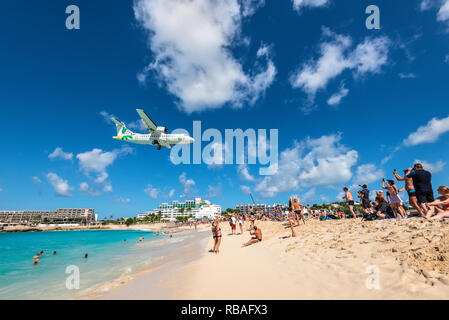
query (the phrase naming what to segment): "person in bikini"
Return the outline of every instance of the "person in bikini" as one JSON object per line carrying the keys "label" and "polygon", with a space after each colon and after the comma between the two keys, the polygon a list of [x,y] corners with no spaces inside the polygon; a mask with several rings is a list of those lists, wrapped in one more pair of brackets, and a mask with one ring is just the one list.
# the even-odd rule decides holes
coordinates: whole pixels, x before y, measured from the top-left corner
{"label": "person in bikini", "polygon": [[305,219],[304,215],[302,211],[303,208],[298,199],[293,196],[290,199],[292,208],[294,213],[299,226],[300,222],[300,219],[302,219],[304,224],[305,224]]}
{"label": "person in bikini", "polygon": [[295,226],[295,215],[294,215],[292,210],[290,210],[288,214],[289,223],[292,233],[292,237],[296,237],[296,233],[294,228]]}
{"label": "person in bikini", "polygon": [[417,210],[420,215],[424,217],[424,213],[421,207],[418,203],[418,200],[416,195],[416,191],[414,185],[413,180],[411,177],[407,177],[409,170],[407,169],[408,170],[404,170],[404,177],[401,177],[397,172],[397,170],[394,170],[393,173],[398,181],[405,181],[405,190],[407,191],[409,198],[409,203]]}
{"label": "person in bikini", "polygon": [[346,186],[343,190],[345,194],[346,195],[342,198],[346,200],[349,207],[349,209],[351,213],[352,214],[354,219],[356,219],[356,215],[354,211],[354,199],[352,194]]}
{"label": "person in bikini", "polygon": [[449,217],[449,187],[445,186],[440,186],[438,189],[438,193],[442,196],[438,198],[434,201],[427,204],[430,208],[426,215],[426,218],[431,220],[444,218]]}
{"label": "person in bikini", "polygon": [[406,211],[405,210],[402,205],[402,201],[400,197],[399,196],[399,191],[395,184],[393,180],[388,180],[388,184],[385,179],[383,179],[382,184],[382,188],[386,190],[388,190],[390,201],[390,205],[393,210],[395,217],[406,217],[407,215]]}
{"label": "person in bikini", "polygon": [[241,246],[244,247],[263,241],[262,240],[262,234],[261,229],[260,229],[256,226],[254,226],[252,231],[250,231],[250,234],[254,236],[246,243]]}
{"label": "person in bikini", "polygon": [[217,217],[213,220],[212,225],[212,233],[214,241],[214,243],[213,252],[217,254],[219,253],[219,248],[221,243],[222,235],[221,229],[219,226],[219,218]]}

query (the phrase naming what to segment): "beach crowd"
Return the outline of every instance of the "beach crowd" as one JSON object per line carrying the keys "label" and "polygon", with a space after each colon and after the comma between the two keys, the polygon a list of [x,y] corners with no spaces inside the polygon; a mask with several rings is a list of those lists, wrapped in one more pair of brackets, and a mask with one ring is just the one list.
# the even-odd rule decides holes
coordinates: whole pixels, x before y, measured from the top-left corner
{"label": "beach crowd", "polygon": [[[435,199],[432,184],[432,174],[420,163],[416,163],[412,168],[404,169],[402,176],[394,169],[393,174],[397,181],[390,179],[382,179],[381,184],[382,190],[376,190],[374,202],[371,197],[371,192],[366,184],[359,185],[360,189],[357,192],[358,204],[355,200],[353,194],[347,186],[343,188],[344,195],[342,198],[346,203],[349,210],[345,212],[337,205],[330,209],[312,209],[309,204],[303,205],[298,196],[289,196],[288,210],[282,210],[280,206],[272,214],[250,208],[248,214],[235,214],[227,218],[215,218],[212,222],[212,233],[214,241],[212,252],[219,253],[222,236],[222,231],[219,223],[226,221],[230,224],[232,235],[243,234],[243,226],[245,221],[250,221],[250,226],[248,230],[252,238],[241,246],[245,247],[262,241],[262,230],[256,226],[256,221],[272,221],[287,222],[291,229],[292,237],[296,237],[295,225],[306,224],[306,220],[319,220],[319,221],[350,218],[355,219],[359,217],[364,221],[383,219],[394,219],[420,217],[429,220],[435,220],[449,217],[449,186],[440,186],[437,190],[439,197]],[[407,191],[409,207],[405,205],[399,193]],[[400,189],[396,184],[404,180],[405,186]],[[356,213],[355,206],[361,206],[361,212]],[[241,232],[237,234],[237,223]],[[414,209],[413,213],[410,209]]]}

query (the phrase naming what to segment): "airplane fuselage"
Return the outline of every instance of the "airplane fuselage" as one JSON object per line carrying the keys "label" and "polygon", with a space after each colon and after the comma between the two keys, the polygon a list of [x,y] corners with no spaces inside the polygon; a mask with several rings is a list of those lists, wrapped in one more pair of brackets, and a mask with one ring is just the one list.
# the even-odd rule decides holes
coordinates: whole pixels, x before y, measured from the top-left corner
{"label": "airplane fuselage", "polygon": [[162,145],[181,144],[188,144],[193,142],[193,138],[189,137],[188,135],[182,134],[170,134],[160,133],[157,135],[152,134],[148,134],[128,133],[130,134],[119,136],[115,136],[112,138],[119,140],[137,144],[146,144],[153,145],[158,144]]}

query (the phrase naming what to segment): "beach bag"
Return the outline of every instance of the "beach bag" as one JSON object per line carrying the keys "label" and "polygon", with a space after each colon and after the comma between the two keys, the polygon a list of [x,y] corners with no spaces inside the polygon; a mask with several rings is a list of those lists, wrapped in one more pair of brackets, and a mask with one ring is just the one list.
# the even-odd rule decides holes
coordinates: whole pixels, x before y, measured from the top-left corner
{"label": "beach bag", "polygon": [[378,218],[377,214],[375,213],[370,213],[368,214],[364,213],[363,215],[363,219],[361,220],[366,221],[370,221],[377,220]]}

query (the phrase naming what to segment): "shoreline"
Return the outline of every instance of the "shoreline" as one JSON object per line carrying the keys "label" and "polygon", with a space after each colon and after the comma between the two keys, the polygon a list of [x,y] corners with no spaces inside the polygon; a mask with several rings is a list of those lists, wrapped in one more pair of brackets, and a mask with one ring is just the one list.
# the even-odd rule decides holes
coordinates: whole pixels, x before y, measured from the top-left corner
{"label": "shoreline", "polygon": [[79,295],[76,300],[116,300],[163,299],[172,295],[173,288],[166,284],[177,269],[201,258],[204,253],[204,248],[206,248],[206,241],[208,234],[208,228],[201,228],[201,229],[189,231],[185,230],[180,234],[192,234],[195,236],[174,250],[168,255],[157,261],[147,268],[126,276],[125,279],[119,278],[109,282],[101,284],[92,289],[93,292]]}
{"label": "shoreline", "polygon": [[[187,263],[183,263],[168,269],[159,269],[157,273],[150,272],[148,276],[137,276],[133,285],[129,284],[117,289],[113,295],[105,295],[99,299],[138,299],[245,300],[250,299],[261,300],[334,299],[340,300],[353,299],[359,300],[408,299],[447,299],[449,293],[449,220],[429,222],[421,218],[399,220],[363,222],[358,220],[310,221],[295,228],[298,236],[292,239],[288,224],[277,222],[256,222],[263,232],[263,242],[241,249],[241,244],[249,240],[250,236],[246,230],[250,224],[244,223],[244,235],[231,235],[228,223],[222,223],[223,237],[220,253],[216,255],[208,252],[213,242],[210,236],[201,255]],[[156,278],[161,291],[155,293],[150,289]]]}
{"label": "shoreline", "polygon": [[114,224],[107,225],[89,226],[56,226],[42,227],[20,226],[7,226],[0,229],[0,233],[28,232],[34,232],[57,231],[71,231],[94,230],[136,230],[147,229],[150,231],[161,231],[168,230],[172,231],[181,230],[187,229],[188,230],[186,226],[180,227],[175,226],[171,223],[153,223],[151,224],[137,224],[128,226],[124,225]]}

